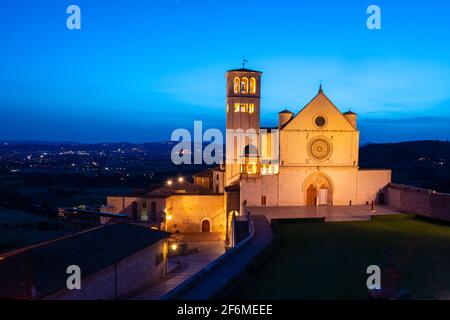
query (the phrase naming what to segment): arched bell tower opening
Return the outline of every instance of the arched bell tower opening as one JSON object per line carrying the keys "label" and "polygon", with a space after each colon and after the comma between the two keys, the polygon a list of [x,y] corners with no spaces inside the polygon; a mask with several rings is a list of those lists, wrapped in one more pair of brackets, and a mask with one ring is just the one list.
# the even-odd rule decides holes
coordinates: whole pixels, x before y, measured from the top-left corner
{"label": "arched bell tower opening", "polygon": [[310,175],[306,178],[304,182],[302,187],[302,191],[304,196],[304,204],[308,206],[326,205],[331,206],[333,205],[333,193],[334,187],[332,181],[326,174],[319,172]]}

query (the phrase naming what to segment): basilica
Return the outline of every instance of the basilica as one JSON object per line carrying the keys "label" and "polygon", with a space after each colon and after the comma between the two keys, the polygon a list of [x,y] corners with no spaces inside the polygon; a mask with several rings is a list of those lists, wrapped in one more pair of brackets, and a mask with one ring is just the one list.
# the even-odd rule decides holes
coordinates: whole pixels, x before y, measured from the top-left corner
{"label": "basilica", "polygon": [[163,186],[144,194],[109,196],[104,212],[127,214],[133,221],[150,224],[154,227],[176,233],[210,232],[224,235],[229,233],[229,217],[243,215],[262,207],[269,207],[275,210],[280,207],[348,206],[375,203],[385,203],[383,190],[391,181],[391,170],[363,170],[359,168],[359,131],[357,125],[357,115],[353,112],[341,112],[327,96],[321,86],[310,102],[296,113],[285,109],[279,113],[277,127],[260,127],[262,72],[241,68],[227,71],[226,76],[226,151],[225,163],[195,175],[192,183],[184,179],[170,180]]}
{"label": "basilica", "polygon": [[[316,94],[308,104],[296,113],[286,110],[281,111],[278,116],[278,126],[270,128],[260,128],[261,72],[243,68],[229,71],[227,75],[227,148],[225,190],[239,191],[239,212],[244,204],[248,207],[265,206],[331,206],[364,204],[380,200],[381,190],[391,182],[391,170],[361,170],[358,165],[359,147],[359,131],[357,125],[357,115],[350,111],[342,113],[325,94],[321,86]],[[232,133],[239,129],[257,131],[257,139],[251,139],[246,135],[239,145]],[[236,146],[244,146],[243,150],[236,151]],[[250,139],[255,144],[246,144]]]}

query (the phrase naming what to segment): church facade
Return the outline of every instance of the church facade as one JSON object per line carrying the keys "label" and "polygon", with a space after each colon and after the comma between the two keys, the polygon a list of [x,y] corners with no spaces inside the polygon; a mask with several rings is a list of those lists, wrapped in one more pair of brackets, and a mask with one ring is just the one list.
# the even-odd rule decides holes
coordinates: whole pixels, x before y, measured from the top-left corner
{"label": "church facade", "polygon": [[[351,112],[342,113],[325,94],[321,86],[314,98],[296,114],[288,110],[280,111],[278,118],[278,126],[269,128],[260,127],[261,72],[243,68],[227,71],[227,139],[226,162],[226,190],[230,191],[229,201],[233,203],[232,194],[239,192],[239,209],[234,202],[235,209],[243,213],[243,206],[249,207],[268,206],[313,206],[356,205],[382,201],[381,190],[391,182],[391,170],[361,170],[358,163],[359,149],[359,131],[357,127],[357,115]],[[239,129],[254,131],[257,135],[235,135]]]}

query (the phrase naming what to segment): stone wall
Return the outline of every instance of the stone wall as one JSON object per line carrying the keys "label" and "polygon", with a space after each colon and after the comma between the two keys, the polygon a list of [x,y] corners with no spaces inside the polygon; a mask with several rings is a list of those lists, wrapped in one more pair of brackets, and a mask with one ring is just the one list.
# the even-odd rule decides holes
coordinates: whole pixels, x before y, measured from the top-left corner
{"label": "stone wall", "polygon": [[280,167],[279,175],[267,176],[263,176],[256,178],[241,179],[241,202],[246,201],[248,207],[262,206],[261,197],[266,196],[266,206],[302,206],[307,205],[307,190],[310,184],[314,184],[319,189],[323,184],[329,188],[328,195],[328,205],[349,205],[350,201],[354,204],[361,205],[373,201],[377,202],[380,191],[388,185],[391,181],[391,170],[360,170],[356,167],[324,167],[319,170],[315,167]]}
{"label": "stone wall", "polygon": [[245,201],[248,207],[260,206],[262,205],[261,200],[264,195],[266,198],[266,206],[277,206],[279,202],[278,187],[278,175],[268,175],[266,176],[242,178],[240,182],[240,212],[243,213],[244,211],[242,207],[243,202]]}
{"label": "stone wall", "polygon": [[[118,298],[125,296],[131,292],[155,282],[165,274],[167,266],[167,242],[162,240],[124,259],[117,264],[117,294]],[[83,270],[81,270],[82,275],[81,290],[69,290],[65,288],[45,297],[46,300],[108,300],[115,299],[116,275],[116,268],[114,264],[93,274],[83,277]],[[163,252],[164,259],[162,263],[155,265],[156,257]]]}
{"label": "stone wall", "polygon": [[380,203],[380,198],[379,200],[380,193],[391,181],[391,170],[358,170],[357,193],[357,199],[355,204],[364,204],[367,202],[371,203],[373,201],[376,203]]}
{"label": "stone wall", "polygon": [[433,190],[418,188],[410,186],[395,184],[390,184],[385,191],[388,204],[406,213],[411,213],[418,214],[438,219],[450,221],[450,194],[439,193]]}
{"label": "stone wall", "polygon": [[[139,222],[153,222],[159,225],[164,221],[162,216],[166,207],[166,198],[137,197],[111,196],[107,196],[107,207],[104,211],[112,213],[121,214],[126,214],[132,221]],[[156,221],[151,221],[151,203],[155,201],[156,207]],[[134,219],[133,214],[133,202],[136,202],[137,216],[137,220]],[[146,206],[143,205],[145,201]]]}
{"label": "stone wall", "polygon": [[172,216],[172,220],[168,224],[167,231],[177,233],[181,233],[202,232],[202,221],[207,219],[210,223],[211,232],[225,232],[225,223],[224,196],[223,194],[211,195],[179,195],[173,195],[167,199],[167,208],[168,214]]}

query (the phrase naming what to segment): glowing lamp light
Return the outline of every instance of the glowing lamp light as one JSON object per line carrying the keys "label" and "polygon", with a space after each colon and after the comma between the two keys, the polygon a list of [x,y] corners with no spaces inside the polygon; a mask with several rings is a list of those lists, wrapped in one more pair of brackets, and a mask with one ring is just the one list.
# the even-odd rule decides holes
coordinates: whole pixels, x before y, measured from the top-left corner
{"label": "glowing lamp light", "polygon": [[178,247],[178,245],[176,244],[172,244],[171,247],[172,251],[176,251]]}
{"label": "glowing lamp light", "polygon": [[179,177],[178,180],[178,182],[182,183],[184,180],[184,178],[183,177]]}
{"label": "glowing lamp light", "polygon": [[173,183],[173,181],[172,180],[168,180],[167,183],[167,185],[171,186]]}
{"label": "glowing lamp light", "polygon": [[171,221],[173,219],[172,215],[167,215],[166,219],[169,221]]}

